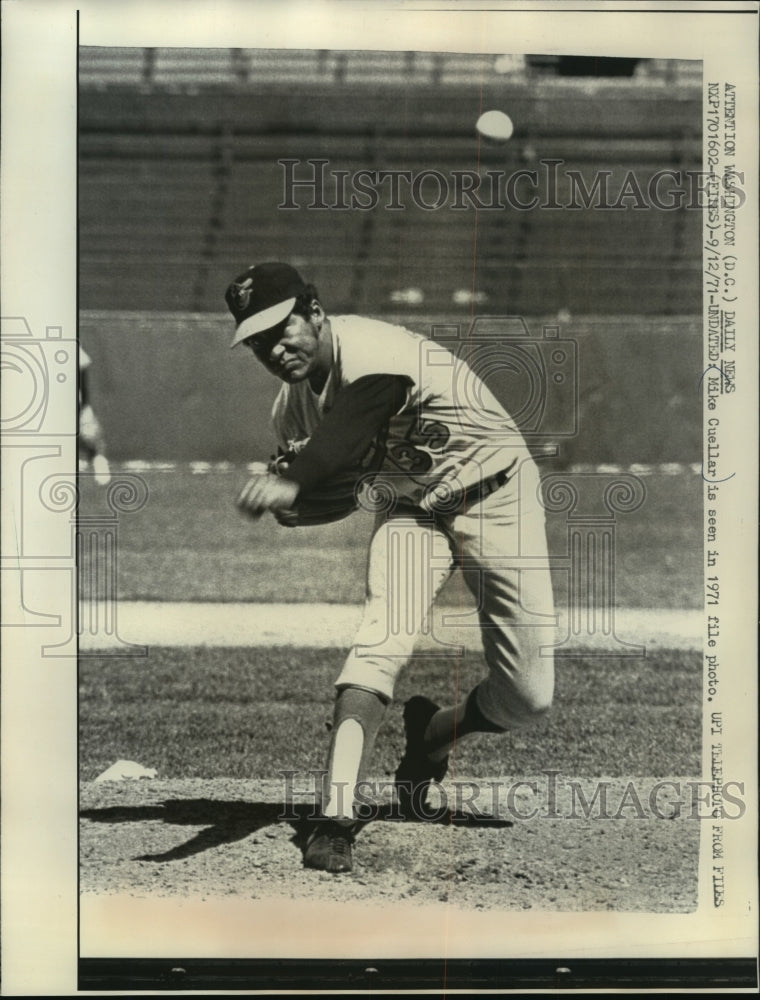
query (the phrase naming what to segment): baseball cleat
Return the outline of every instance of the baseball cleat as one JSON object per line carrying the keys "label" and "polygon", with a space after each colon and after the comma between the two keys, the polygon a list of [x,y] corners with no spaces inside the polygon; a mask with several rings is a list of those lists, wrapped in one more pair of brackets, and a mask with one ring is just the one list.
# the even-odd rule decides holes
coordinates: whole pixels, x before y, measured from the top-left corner
{"label": "baseball cleat", "polygon": [[352,871],[353,822],[348,825],[335,820],[323,818],[316,822],[312,831],[307,840],[304,856],[304,865],[308,867],[337,874]]}
{"label": "baseball cleat", "polygon": [[425,746],[424,735],[430,721],[440,707],[425,696],[414,696],[406,703],[403,714],[406,739],[406,749],[395,775],[395,780],[398,804],[402,816],[407,819],[428,818],[430,813],[426,806],[427,791],[432,781],[441,782],[448,770],[448,755],[442,761],[433,761],[428,757]]}

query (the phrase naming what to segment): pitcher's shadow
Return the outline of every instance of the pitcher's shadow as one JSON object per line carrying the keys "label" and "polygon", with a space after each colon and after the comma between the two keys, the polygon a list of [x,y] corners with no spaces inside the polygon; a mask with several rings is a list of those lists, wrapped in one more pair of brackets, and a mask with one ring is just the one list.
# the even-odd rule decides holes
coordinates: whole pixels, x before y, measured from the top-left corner
{"label": "pitcher's shadow", "polygon": [[[263,829],[287,822],[293,830],[291,841],[303,851],[316,811],[314,804],[272,803],[191,799],[187,800],[168,800],[158,805],[101,807],[80,810],[80,818],[97,823],[125,823],[158,820],[173,826],[200,826],[205,827],[185,842],[165,852],[137,856],[134,860],[164,863],[184,859],[216,847],[241,840]],[[372,809],[372,814],[357,821],[358,832],[370,823],[376,821],[502,828],[511,827],[513,822],[496,817],[444,810],[412,820],[399,820],[392,804],[379,804]]]}

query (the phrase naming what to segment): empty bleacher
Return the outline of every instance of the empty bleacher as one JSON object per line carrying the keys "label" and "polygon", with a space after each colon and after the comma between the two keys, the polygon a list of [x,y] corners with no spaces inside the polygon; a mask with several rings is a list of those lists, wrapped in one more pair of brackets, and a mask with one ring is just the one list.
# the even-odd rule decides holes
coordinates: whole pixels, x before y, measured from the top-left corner
{"label": "empty bleacher", "polygon": [[[196,90],[210,86],[256,86],[262,84],[302,83],[380,85],[392,83],[408,86],[470,86],[517,79],[550,84],[553,79],[568,80],[560,65],[567,57],[510,54],[353,50],[145,47],[85,47],[79,49],[79,83],[86,88],[105,89],[140,85],[161,90],[168,88]],[[598,60],[594,62],[628,64],[613,75],[630,76],[634,82],[659,84],[669,87],[698,87],[701,83],[701,62],[690,60],[645,58],[637,60]],[[577,80],[582,74],[575,68],[570,73]]]}
{"label": "empty bleacher", "polygon": [[[616,209],[572,205],[566,173],[576,171],[589,190],[599,171],[607,171],[609,201],[614,204],[628,175],[634,175],[648,198],[647,181],[659,170],[696,171],[701,165],[701,101],[699,64],[643,61],[630,79],[562,78],[516,57],[440,53],[289,51],[237,49],[82,49],[80,57],[80,150],[79,173],[80,303],[83,309],[220,311],[224,286],[237,270],[262,257],[289,259],[319,286],[332,310],[387,314],[399,308],[470,312],[473,302],[489,309],[531,312],[686,314],[700,309],[699,211],[634,207],[635,197]],[[416,203],[405,181],[400,187],[402,207],[389,207],[389,186],[381,187],[376,206],[343,210],[334,171],[342,173],[343,199],[351,200],[353,176],[359,171],[437,171],[449,182],[457,171],[474,171],[486,187],[489,172],[501,174],[502,195],[494,207],[455,206],[453,190],[440,208],[428,210]],[[480,109],[503,106],[515,120],[515,136],[505,147],[479,143],[472,128]],[[297,160],[296,177],[309,177],[308,160],[326,159],[322,209],[312,186],[285,191],[286,159]],[[504,201],[503,180],[519,171],[536,171],[516,184],[513,197],[556,206],[525,211]],[[557,159],[559,187],[553,192],[542,160]],[[435,182],[427,180],[423,197],[435,201]]]}

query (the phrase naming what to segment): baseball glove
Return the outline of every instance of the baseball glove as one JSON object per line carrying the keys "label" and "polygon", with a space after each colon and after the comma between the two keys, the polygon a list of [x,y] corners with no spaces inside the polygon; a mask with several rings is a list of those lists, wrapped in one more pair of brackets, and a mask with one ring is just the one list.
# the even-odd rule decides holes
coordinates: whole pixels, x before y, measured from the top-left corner
{"label": "baseball glove", "polygon": [[[299,494],[293,507],[288,510],[275,513],[276,518],[280,524],[291,527],[304,526],[313,526],[331,523],[343,519],[357,509],[359,505],[357,484],[362,476],[362,467],[356,466],[342,472],[314,488]],[[270,472],[279,475],[283,474],[297,453],[291,451],[271,460],[268,467]]]}

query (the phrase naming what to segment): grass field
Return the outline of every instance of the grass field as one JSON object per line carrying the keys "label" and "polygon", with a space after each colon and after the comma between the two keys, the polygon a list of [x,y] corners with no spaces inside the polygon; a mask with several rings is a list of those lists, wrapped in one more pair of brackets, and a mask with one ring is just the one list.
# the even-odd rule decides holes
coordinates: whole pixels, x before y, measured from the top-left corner
{"label": "grass field", "polygon": [[[371,515],[360,512],[337,524],[310,529],[283,529],[270,516],[257,523],[247,522],[234,507],[234,497],[247,476],[244,467],[195,475],[186,466],[164,471],[151,470],[128,474],[144,478],[149,498],[142,510],[120,516],[118,543],[118,595],[123,599],[361,603],[364,595],[366,548],[372,522]],[[635,512],[616,515],[616,596],[618,607],[702,608],[702,480],[691,472],[678,475],[654,474],[641,479],[645,492],[644,502]],[[567,515],[550,513],[546,522],[551,554],[560,557],[567,551]],[[612,479],[578,476],[575,480],[584,495],[584,512],[603,513],[600,484]],[[105,492],[86,477],[82,478],[80,515],[95,515],[105,509]],[[439,598],[444,605],[462,602],[462,581],[455,575]],[[559,569],[553,574],[558,604],[567,592],[567,573]]]}
{"label": "grass field", "polygon": [[[283,768],[305,771],[323,766],[332,702],[332,685],[345,651],[302,649],[191,649],[153,648],[145,659],[97,658],[83,660],[80,667],[81,777],[89,781],[120,757],[135,760],[168,778],[227,777],[275,779]],[[464,741],[456,756],[455,771],[468,775],[525,774],[552,767],[574,775],[646,775],[699,774],[701,656],[697,653],[664,651],[646,658],[623,661],[608,657],[572,657],[558,663],[555,709],[535,730]],[[377,776],[393,773],[403,750],[401,707],[405,699],[419,690],[446,703],[467,690],[483,675],[482,658],[473,653],[460,661],[419,656],[403,671],[375,753]]]}

